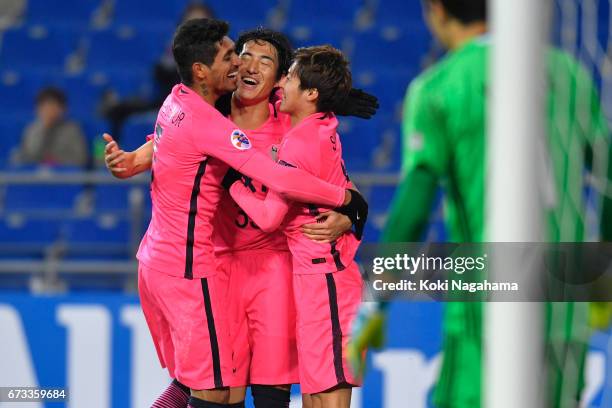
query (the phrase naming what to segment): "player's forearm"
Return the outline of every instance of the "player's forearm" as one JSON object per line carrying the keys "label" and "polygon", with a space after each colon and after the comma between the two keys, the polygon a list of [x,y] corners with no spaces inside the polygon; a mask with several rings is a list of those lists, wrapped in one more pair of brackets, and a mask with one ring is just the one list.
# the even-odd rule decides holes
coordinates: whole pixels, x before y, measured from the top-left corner
{"label": "player's forearm", "polygon": [[277,164],[263,154],[257,152],[243,165],[238,169],[241,173],[257,180],[271,189],[294,201],[311,203],[335,208],[345,204],[348,198],[344,188],[325,182],[310,174],[305,171],[299,169]]}
{"label": "player's forearm", "polygon": [[407,174],[404,180],[398,185],[386,225],[382,238],[382,242],[415,242],[420,240],[426,228],[431,210],[435,197],[437,186],[437,178],[433,173],[425,169],[418,169]]}
{"label": "player's forearm", "polygon": [[136,150],[131,152],[123,152],[121,161],[115,164],[109,165],[107,162],[107,166],[112,175],[117,178],[124,179],[132,177],[150,169],[152,164],[153,146],[152,141],[148,141]]}
{"label": "player's forearm", "polygon": [[153,152],[153,141],[149,140],[135,151],[134,161],[133,165],[134,175],[145,171],[150,169],[152,164]]}
{"label": "player's forearm", "polygon": [[230,189],[230,193],[235,202],[240,206],[255,223],[259,228],[266,232],[270,232],[276,230],[282,222],[288,210],[288,205],[281,196],[273,192],[269,192],[265,199],[259,198],[254,194],[244,185],[240,182],[235,182]]}

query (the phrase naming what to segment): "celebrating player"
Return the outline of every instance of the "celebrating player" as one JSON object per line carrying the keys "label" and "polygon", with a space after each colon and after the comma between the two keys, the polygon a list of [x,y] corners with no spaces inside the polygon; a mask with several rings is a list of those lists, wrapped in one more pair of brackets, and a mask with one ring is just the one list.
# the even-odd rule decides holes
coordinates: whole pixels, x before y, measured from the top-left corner
{"label": "celebrating player", "polygon": [[[360,384],[349,368],[344,351],[349,338],[350,328],[361,299],[362,281],[358,268],[353,260],[367,215],[367,210],[355,215],[357,232],[347,232],[328,244],[312,241],[302,233],[302,225],[311,222],[323,209],[315,205],[292,202],[274,191],[269,191],[266,198],[253,194],[248,178],[245,183],[232,183],[230,190],[233,198],[262,229],[272,231],[282,224],[293,258],[293,284],[297,316],[297,338],[300,381],[303,393],[310,394],[312,407],[350,407],[351,387]],[[283,94],[279,109],[290,115],[292,129],[285,135],[278,153],[278,161],[285,166],[299,168],[338,186],[352,187],[342,160],[342,146],[336,131],[338,123],[332,111],[346,96],[351,88],[351,77],[347,62],[341,52],[329,46],[300,48],[287,76],[281,83]]]}
{"label": "celebrating player", "polygon": [[[295,339],[295,322],[291,282],[291,265],[285,237],[281,234],[264,234],[228,197],[224,195],[214,220],[214,241],[216,254],[220,256],[220,270],[227,273],[230,279],[229,305],[233,346],[234,385],[246,385],[250,380],[256,406],[287,406],[289,399],[289,385],[283,385],[297,382]],[[239,84],[231,102],[231,119],[243,129],[257,129],[249,134],[254,147],[263,151],[270,151],[271,145],[279,142],[289,123],[267,101],[282,74],[286,73],[292,53],[289,43],[282,34],[268,30],[259,29],[241,35],[237,44],[242,51],[243,63],[238,72]],[[123,177],[138,173],[149,168],[152,146],[150,141],[136,153],[121,152],[112,140],[107,146],[106,162],[115,175]],[[331,240],[351,225],[347,218],[335,213],[327,213],[325,221],[311,226],[322,238]],[[353,90],[352,98],[344,103],[343,113],[367,117],[375,112],[375,100],[357,90]],[[244,399],[244,391],[231,390],[230,402],[238,402]],[[266,189],[254,181],[253,185],[260,191]],[[177,384],[173,384],[171,392],[176,395]]]}
{"label": "celebrating player", "polygon": [[171,376],[191,389],[190,405],[196,408],[227,404],[232,375],[228,317],[223,305],[227,287],[217,269],[212,240],[213,219],[223,192],[220,183],[229,165],[296,199],[335,207],[350,201],[354,210],[362,201],[357,194],[323,182],[305,172],[277,165],[265,155],[253,149],[249,137],[212,107],[220,96],[235,89],[237,72],[240,62],[234,51],[232,42],[227,36],[228,24],[220,21],[201,19],[186,22],[178,28],[173,44],[173,52],[182,82],[173,89],[160,110],[155,128],[151,191],[153,206],[152,219],[138,252],[139,266],[139,288],[142,306],[162,365],[167,367]]}

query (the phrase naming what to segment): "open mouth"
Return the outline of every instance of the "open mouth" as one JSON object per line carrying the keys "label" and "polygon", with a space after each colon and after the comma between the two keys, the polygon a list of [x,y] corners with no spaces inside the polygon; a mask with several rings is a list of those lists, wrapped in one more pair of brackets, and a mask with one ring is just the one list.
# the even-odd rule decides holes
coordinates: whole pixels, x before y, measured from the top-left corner
{"label": "open mouth", "polygon": [[238,71],[235,71],[230,73],[226,76],[231,79],[236,79],[237,75],[238,75]]}
{"label": "open mouth", "polygon": [[259,82],[255,79],[251,77],[242,77],[242,83],[248,86],[252,86],[253,87],[259,84]]}

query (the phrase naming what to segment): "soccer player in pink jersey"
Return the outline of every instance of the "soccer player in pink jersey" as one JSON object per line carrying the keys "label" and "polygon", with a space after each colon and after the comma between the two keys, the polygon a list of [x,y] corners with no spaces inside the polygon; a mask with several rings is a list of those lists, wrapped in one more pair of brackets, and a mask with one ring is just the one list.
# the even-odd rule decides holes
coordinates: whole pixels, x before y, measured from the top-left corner
{"label": "soccer player in pink jersey", "polygon": [[[242,406],[243,403],[229,405],[227,386],[232,385],[232,368],[229,319],[224,304],[228,289],[222,273],[217,273],[217,261],[212,240],[213,220],[223,193],[221,183],[229,165],[298,201],[315,202],[333,207],[348,203],[354,213],[364,203],[358,194],[320,180],[303,171],[277,165],[265,155],[253,148],[247,135],[212,107],[219,96],[233,90],[240,61],[235,54],[232,41],[226,36],[229,27],[225,22],[202,19],[188,21],[178,28],[173,44],[173,52],[183,83],[175,86],[160,110],[155,128],[153,146],[151,194],[153,203],[152,219],[138,251],[139,269],[139,289],[142,307],[162,365],[168,368],[171,377],[192,390],[189,405],[193,407]],[[165,400],[156,406],[169,406]]]}
{"label": "soccer player in pink jersey", "polygon": [[[368,209],[354,216],[362,222],[356,233],[346,232],[336,240],[326,244],[310,240],[302,232],[302,225],[311,222],[325,207],[293,202],[271,190],[265,198],[254,194],[244,183],[233,183],[230,189],[233,198],[263,230],[271,231],[281,226],[288,239],[289,248],[293,256],[293,283],[297,316],[297,338],[300,381],[303,393],[310,394],[310,403],[315,407],[350,407],[351,387],[358,385],[360,380],[351,373],[345,350],[349,340],[350,328],[361,301],[362,281],[358,268],[353,259],[358,246]],[[321,179],[341,187],[352,187],[342,159],[342,147],[336,131],[338,123],[332,111],[346,96],[351,88],[351,76],[347,62],[341,52],[329,46],[300,48],[287,77],[280,82],[284,92],[279,110],[290,114],[292,128],[285,136],[278,152],[279,163],[289,167],[300,168]]]}

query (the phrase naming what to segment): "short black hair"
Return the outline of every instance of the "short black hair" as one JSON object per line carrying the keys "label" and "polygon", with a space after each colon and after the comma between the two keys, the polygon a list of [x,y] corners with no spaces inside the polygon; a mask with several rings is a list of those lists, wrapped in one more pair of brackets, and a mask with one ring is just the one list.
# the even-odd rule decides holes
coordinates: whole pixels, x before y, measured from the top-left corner
{"label": "short black hair", "polygon": [[189,86],[193,84],[192,69],[192,65],[197,62],[202,63],[210,67],[214,61],[218,51],[220,42],[227,34],[229,30],[229,26],[227,22],[213,19],[192,19],[181,24],[177,29],[174,36],[172,48],[173,54],[181,80],[185,85]]}
{"label": "short black hair", "polygon": [[451,15],[463,23],[466,24],[477,22],[487,22],[487,0],[425,0],[431,2],[436,1],[441,3],[445,10]]}
{"label": "short black hair", "polygon": [[264,41],[270,44],[276,49],[278,61],[278,68],[276,76],[276,80],[278,80],[284,75],[286,75],[293,59],[293,49],[289,40],[283,33],[262,27],[259,27],[253,30],[242,32],[237,40],[235,45],[237,54],[240,54],[245,44],[250,41],[254,41],[257,43],[264,42]]}
{"label": "short black hair", "polygon": [[67,98],[64,92],[60,88],[51,86],[43,88],[39,91],[36,97],[36,105],[49,101],[54,101],[61,105],[61,106],[66,107],[67,103]]}
{"label": "short black hair", "polygon": [[352,87],[352,78],[351,73],[348,67],[348,62],[343,53],[330,45],[323,45],[310,47],[300,48],[296,51],[295,60],[295,73],[300,80],[300,89],[304,90],[311,89],[317,89],[318,93],[317,108],[317,112],[330,112],[336,110],[347,97]]}

